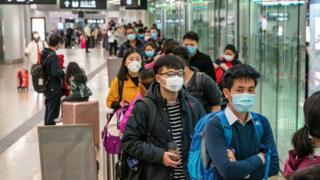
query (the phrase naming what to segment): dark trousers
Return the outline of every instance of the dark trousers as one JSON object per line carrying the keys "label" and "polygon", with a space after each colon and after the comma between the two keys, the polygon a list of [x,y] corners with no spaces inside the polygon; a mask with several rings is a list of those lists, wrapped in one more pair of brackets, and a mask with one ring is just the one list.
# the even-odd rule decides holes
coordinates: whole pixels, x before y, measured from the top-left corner
{"label": "dark trousers", "polygon": [[112,56],[112,51],[114,48],[114,54],[116,57],[117,53],[117,41],[114,42],[109,44],[110,46],[109,51],[109,55]]}
{"label": "dark trousers", "polygon": [[45,125],[55,125],[56,123],[55,124],[54,120],[59,117],[60,109],[61,100],[61,96],[59,95],[55,96],[52,96],[49,98],[46,97],[45,102]]}
{"label": "dark trousers", "polygon": [[86,50],[88,53],[89,49],[88,51],[90,44],[90,37],[86,37]]}

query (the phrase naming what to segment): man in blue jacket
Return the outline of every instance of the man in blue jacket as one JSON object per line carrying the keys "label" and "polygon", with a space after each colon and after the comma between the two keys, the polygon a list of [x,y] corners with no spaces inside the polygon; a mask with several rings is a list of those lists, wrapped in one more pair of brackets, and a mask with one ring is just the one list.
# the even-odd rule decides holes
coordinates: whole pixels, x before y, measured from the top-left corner
{"label": "man in blue jacket", "polygon": [[223,92],[229,103],[227,107],[223,112],[232,130],[232,135],[230,144],[228,147],[227,144],[224,129],[217,116],[210,120],[207,125],[205,131],[205,141],[206,149],[211,160],[216,169],[216,180],[225,179],[263,179],[265,174],[266,162],[267,156],[266,151],[261,148],[261,144],[265,145],[270,151],[271,160],[268,176],[272,176],[277,174],[279,170],[279,159],[271,127],[267,118],[258,114],[257,115],[263,127],[263,134],[260,142],[259,142],[253,118],[252,120],[253,113],[250,113],[253,106],[256,92],[255,89],[260,75],[255,69],[248,65],[242,64],[243,65],[238,65],[227,71],[222,82],[224,87]]}

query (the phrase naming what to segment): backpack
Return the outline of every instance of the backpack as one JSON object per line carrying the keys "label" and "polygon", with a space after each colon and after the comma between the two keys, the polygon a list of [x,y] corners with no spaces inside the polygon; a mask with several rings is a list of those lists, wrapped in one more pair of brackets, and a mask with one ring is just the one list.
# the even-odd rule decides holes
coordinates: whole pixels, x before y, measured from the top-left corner
{"label": "backpack", "polygon": [[[119,124],[123,117],[129,106],[125,106],[120,108],[114,113],[110,116],[110,118],[105,126],[103,131],[102,134],[103,144],[106,151],[107,152],[111,154],[119,154],[120,152],[120,147],[121,135],[119,127]],[[118,87],[119,99],[120,103],[122,99],[123,86],[124,82],[122,80],[118,80]]]}
{"label": "backpack", "polygon": [[[116,174],[116,178],[121,180],[125,179],[136,180],[140,180],[143,168],[143,163],[140,161],[129,156],[123,151],[121,149],[119,159],[115,166]],[[148,126],[147,131],[147,138],[150,137],[156,121],[157,113],[157,108],[154,102],[150,99],[145,97],[144,99],[138,100],[144,102],[147,106],[148,111],[148,115],[147,126]],[[134,162],[134,165],[132,165],[132,162]],[[134,167],[129,167],[129,166],[133,166]],[[129,163],[130,165],[127,164]]]}
{"label": "backpack", "polygon": [[[225,115],[224,111],[217,112],[213,112],[207,115],[200,119],[195,128],[194,133],[192,137],[192,141],[188,159],[188,169],[191,179],[196,180],[200,179],[207,180],[215,180],[215,175],[216,169],[208,156],[205,145],[204,132],[205,127],[208,122],[216,117],[217,117],[224,130],[225,139],[228,147],[229,147],[232,139],[232,129]],[[255,130],[259,141],[261,141],[264,131],[263,126],[259,117],[256,113],[250,112],[252,116],[254,123]],[[264,178],[265,180],[268,179],[269,170],[270,166],[270,151],[265,146],[261,144],[261,148],[267,150],[266,157],[266,168]]]}
{"label": "backpack", "polygon": [[31,68],[31,72],[33,85],[34,89],[37,93],[45,93],[46,91],[46,86],[49,80],[45,77],[44,70],[43,62],[44,60],[49,58],[53,53],[50,53],[45,59],[41,59],[39,64],[33,64]]}

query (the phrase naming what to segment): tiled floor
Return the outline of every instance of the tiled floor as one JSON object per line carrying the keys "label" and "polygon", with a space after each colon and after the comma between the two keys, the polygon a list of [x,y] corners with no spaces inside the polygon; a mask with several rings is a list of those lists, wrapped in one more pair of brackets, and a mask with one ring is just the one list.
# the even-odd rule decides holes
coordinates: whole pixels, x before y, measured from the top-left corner
{"label": "tiled floor", "polygon": [[[30,83],[30,90],[25,92],[17,92],[15,82],[15,76],[17,68],[22,67],[29,67],[28,62],[23,64],[11,65],[0,65],[0,111],[2,118],[0,118],[0,139],[9,133],[20,125],[25,121],[43,108],[43,102],[44,98],[33,91]],[[40,169],[40,163],[38,145],[37,128],[35,127],[5,151],[0,154],[0,180],[41,180]],[[93,71],[106,62],[107,57],[104,50],[92,50],[91,53],[87,54],[81,49],[75,49],[71,50],[64,50],[60,51],[65,55],[66,64],[71,61],[76,61],[80,66],[84,68],[87,74]],[[88,85],[94,93],[91,97],[92,100],[99,100],[101,120],[101,127],[103,127],[106,109],[104,105],[108,84],[107,70],[105,67],[89,81]],[[102,173],[100,173],[100,179],[102,179]],[[39,125],[43,125],[42,121]]]}

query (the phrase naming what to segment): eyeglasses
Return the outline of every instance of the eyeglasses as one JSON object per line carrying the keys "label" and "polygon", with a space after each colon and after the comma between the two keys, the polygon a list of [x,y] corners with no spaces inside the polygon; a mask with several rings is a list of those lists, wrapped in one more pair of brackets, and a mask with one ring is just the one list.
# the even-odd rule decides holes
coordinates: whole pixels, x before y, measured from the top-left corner
{"label": "eyeglasses", "polygon": [[182,71],[173,72],[175,71],[170,71],[163,73],[162,73],[158,75],[169,77],[175,77],[173,76],[183,77],[184,75],[184,71],[180,70]]}

